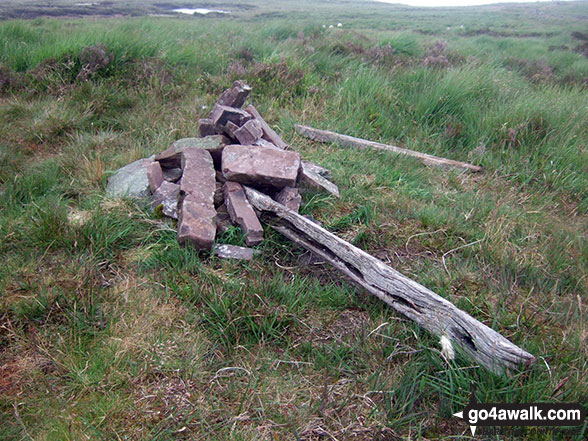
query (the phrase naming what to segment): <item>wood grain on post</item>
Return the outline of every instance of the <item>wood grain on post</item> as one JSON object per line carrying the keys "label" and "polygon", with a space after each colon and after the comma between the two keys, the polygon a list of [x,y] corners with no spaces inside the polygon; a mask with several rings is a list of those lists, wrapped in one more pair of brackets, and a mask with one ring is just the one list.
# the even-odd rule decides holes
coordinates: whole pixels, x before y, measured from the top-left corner
{"label": "wood grain on post", "polygon": [[399,147],[353,137],[332,132],[301,125],[296,125],[295,130],[301,135],[316,141],[327,143],[328,142],[337,143],[344,146],[359,148],[369,148],[388,151],[409,156],[415,157],[422,160],[425,164],[433,166],[457,168],[467,170],[473,172],[482,172],[482,167],[462,162],[439,157]]}
{"label": "wood grain on post", "polygon": [[245,187],[248,200],[258,210],[269,213],[280,222],[274,228],[297,244],[320,256],[360,286],[427,330],[438,336],[446,336],[454,346],[459,347],[463,352],[489,370],[499,374],[518,370],[521,365],[528,366],[534,362],[535,357],[515,345],[503,336],[456,307],[452,303],[398,272],[383,262],[347,242],[295,212],[276,202],[268,196],[253,189]]}

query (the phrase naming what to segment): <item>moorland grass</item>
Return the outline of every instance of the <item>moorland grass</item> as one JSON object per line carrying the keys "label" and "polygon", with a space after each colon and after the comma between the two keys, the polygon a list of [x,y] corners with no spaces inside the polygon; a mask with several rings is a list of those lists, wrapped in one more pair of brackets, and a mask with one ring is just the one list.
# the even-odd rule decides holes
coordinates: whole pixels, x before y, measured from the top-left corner
{"label": "moorland grass", "polygon": [[[304,4],[276,3],[266,17],[256,8],[240,11],[237,19],[130,18],[1,21],[0,162],[0,358],[0,439],[244,439],[468,439],[469,429],[451,415],[464,407],[474,382],[480,402],[587,401],[586,303],[588,250],[587,59],[574,50],[587,4],[540,5],[541,19],[521,7],[436,11],[325,2],[305,15]],[[197,119],[206,115],[220,92],[239,77],[253,85],[251,102],[303,157],[329,168],[341,190],[340,199],[315,191],[306,195],[302,212],[446,298],[538,357],[532,370],[494,376],[460,355],[449,363],[441,355],[438,340],[347,283],[338,274],[267,228],[261,257],[249,262],[224,261],[177,245],[174,226],[139,201],[106,199],[103,189],[113,169],[162,150],[177,138],[197,135]],[[293,132],[297,122],[482,165],[486,171],[479,176],[425,167],[413,158],[312,143]],[[576,429],[525,429],[513,436],[522,439],[584,439],[586,426]],[[235,227],[218,237],[224,243],[243,244],[243,234]],[[322,28],[336,17],[345,24],[341,29]]]}

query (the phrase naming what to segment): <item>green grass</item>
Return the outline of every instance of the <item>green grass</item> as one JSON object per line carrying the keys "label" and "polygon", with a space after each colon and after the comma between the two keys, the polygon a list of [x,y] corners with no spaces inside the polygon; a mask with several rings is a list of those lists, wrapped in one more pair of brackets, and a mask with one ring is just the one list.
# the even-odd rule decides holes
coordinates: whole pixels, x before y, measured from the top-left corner
{"label": "green grass", "polygon": [[[453,416],[469,399],[472,382],[480,402],[587,402],[588,187],[588,59],[578,51],[588,12],[586,2],[432,10],[358,2],[247,2],[225,17],[108,17],[13,20],[16,14],[34,17],[48,9],[33,1],[1,4],[0,40],[0,324],[0,439],[248,440],[253,439],[468,439],[469,429]],[[138,201],[106,199],[104,189],[110,173],[129,162],[163,150],[176,139],[197,135],[197,119],[206,115],[221,91],[240,77],[254,87],[250,99],[267,120],[303,157],[329,168],[341,190],[340,200],[316,190],[305,194],[301,213],[313,216],[332,231],[448,299],[538,358],[533,369],[502,376],[493,375],[461,356],[446,363],[435,338],[346,282],[338,273],[268,229],[261,256],[249,262],[225,261],[177,244],[175,226]],[[480,165],[486,170],[480,176],[430,168],[411,158],[313,143],[295,134],[297,122]],[[587,427],[576,429],[525,429],[511,437],[524,440],[585,439]],[[139,15],[162,12],[154,3],[132,2],[97,5],[103,15]],[[244,245],[244,236],[237,227],[218,236],[218,242]],[[76,16],[83,7],[64,0],[60,10]]]}

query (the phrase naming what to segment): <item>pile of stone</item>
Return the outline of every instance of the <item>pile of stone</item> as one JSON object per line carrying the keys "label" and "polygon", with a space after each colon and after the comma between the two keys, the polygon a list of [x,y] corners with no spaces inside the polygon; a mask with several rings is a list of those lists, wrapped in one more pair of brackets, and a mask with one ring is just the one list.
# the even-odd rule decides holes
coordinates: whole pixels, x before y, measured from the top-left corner
{"label": "pile of stone", "polygon": [[[313,253],[356,284],[441,338],[443,348],[459,345],[465,353],[495,373],[513,372],[521,365],[527,366],[533,363],[535,358],[443,298],[298,213],[301,201],[300,188],[310,186],[322,188],[338,196],[338,189],[328,178],[328,171],[317,165],[302,160],[267,124],[252,105],[242,108],[251,89],[242,82],[237,82],[222,94],[208,118],[200,120],[199,137],[177,140],[166,150],[149,158],[139,160],[120,169],[109,180],[106,193],[112,196],[134,196],[151,198],[154,209],[169,217],[177,219],[177,236],[180,243],[202,250],[212,250],[221,257],[251,259],[257,250],[220,244],[214,247],[216,232],[237,224],[244,232],[247,245],[254,246],[263,242],[264,232],[256,210],[272,219],[272,228],[297,245]],[[448,160],[333,133],[300,126],[297,131],[319,141],[340,142],[347,145],[378,148],[419,157],[428,163],[447,164]],[[449,161],[450,165],[473,169],[471,165]]]}
{"label": "pile of stone", "polygon": [[[193,246],[200,250],[212,250],[217,231],[224,231],[232,225],[240,226],[248,246],[257,246],[263,241],[264,231],[256,213],[247,199],[243,184],[261,191],[289,209],[298,212],[301,202],[300,189],[309,187],[322,188],[338,197],[338,187],[328,180],[330,172],[318,165],[302,160],[264,120],[252,105],[242,108],[251,90],[249,86],[237,80],[231,88],[223,92],[208,117],[199,121],[199,138],[187,138],[176,141],[167,149],[155,156],[137,161],[122,168],[109,179],[107,193],[112,196],[128,196],[151,197],[154,209],[169,217],[177,219],[178,240],[181,244]],[[252,258],[253,250],[222,245],[214,248],[216,255],[231,258]]]}

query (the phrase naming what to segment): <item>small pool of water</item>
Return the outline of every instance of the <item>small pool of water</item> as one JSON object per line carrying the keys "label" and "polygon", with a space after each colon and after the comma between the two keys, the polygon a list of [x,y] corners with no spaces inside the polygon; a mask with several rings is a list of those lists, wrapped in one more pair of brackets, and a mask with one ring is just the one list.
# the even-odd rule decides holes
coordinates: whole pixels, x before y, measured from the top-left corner
{"label": "small pool of water", "polygon": [[209,9],[201,8],[194,9],[184,8],[180,8],[178,9],[173,9],[173,12],[181,13],[190,15],[199,14],[205,15],[209,13],[215,13],[230,14],[230,11]]}

